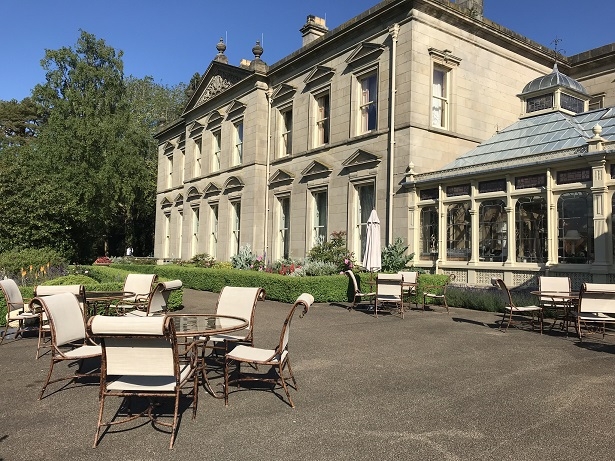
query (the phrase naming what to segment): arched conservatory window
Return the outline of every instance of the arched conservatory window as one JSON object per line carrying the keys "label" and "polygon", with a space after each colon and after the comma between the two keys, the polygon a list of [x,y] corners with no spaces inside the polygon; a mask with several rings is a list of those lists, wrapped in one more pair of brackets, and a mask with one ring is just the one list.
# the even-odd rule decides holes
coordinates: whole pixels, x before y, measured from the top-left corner
{"label": "arched conservatory window", "polygon": [[560,263],[568,263],[585,264],[590,263],[594,260],[593,229],[593,203],[591,193],[578,191],[561,194],[557,204],[558,214],[558,259]]}
{"label": "arched conservatory window", "polygon": [[547,207],[545,198],[540,196],[532,197],[520,197],[517,202],[515,210],[515,215],[516,231],[515,235],[516,241],[516,260],[519,262],[530,262],[539,263],[546,262],[547,258]]}
{"label": "arched conservatory window", "polygon": [[506,261],[508,253],[507,230],[507,215],[505,209],[505,203],[501,199],[482,202],[479,207],[479,259],[482,261]]}
{"label": "arched conservatory window", "polygon": [[420,253],[420,260],[430,260],[438,251],[438,208],[434,206],[421,208],[421,216]]}
{"label": "arched conservatory window", "polygon": [[470,202],[464,202],[447,205],[447,260],[469,261],[471,254],[470,244],[471,240],[471,235]]}

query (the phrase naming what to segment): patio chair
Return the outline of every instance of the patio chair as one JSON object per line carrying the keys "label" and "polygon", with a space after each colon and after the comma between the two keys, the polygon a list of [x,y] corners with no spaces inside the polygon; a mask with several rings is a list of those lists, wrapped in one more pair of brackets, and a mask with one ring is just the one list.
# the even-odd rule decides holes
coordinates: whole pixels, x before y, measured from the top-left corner
{"label": "patio chair", "polygon": [[122,291],[127,292],[134,293],[134,296],[124,298],[114,306],[116,311],[119,313],[125,313],[133,309],[140,308],[145,311],[149,299],[157,280],[157,274],[135,274],[131,273],[126,277]]}
{"label": "patio chair", "polygon": [[[101,353],[101,347],[90,340],[86,333],[84,318],[78,299],[74,294],[65,292],[52,295],[35,298],[35,302],[43,307],[49,321],[51,332],[51,349],[52,353],[50,366],[48,374],[39,396],[39,400],[42,398],[49,384],[64,380],[74,381],[78,378],[101,375],[95,370],[88,372],[81,372],[84,360],[100,357]],[[79,362],[79,366],[74,374],[59,378],[51,379],[55,364],[64,361]]]}
{"label": "patio chair", "polygon": [[46,347],[50,347],[50,340],[45,342],[45,338],[50,338],[51,330],[46,313],[42,307],[36,301],[36,297],[47,296],[60,293],[73,293],[77,298],[84,317],[86,319],[85,296],[85,289],[83,285],[40,285],[36,287],[34,292],[35,298],[30,304],[30,310],[39,315],[39,333],[36,356],[37,360],[40,356],[40,349]]}
{"label": "patio chair", "polygon": [[29,320],[31,324],[38,319],[38,315],[29,311],[29,305],[24,300],[17,284],[13,279],[4,279],[0,281],[0,287],[3,293],[7,307],[7,313],[5,319],[5,327],[0,344],[3,343],[8,333],[9,325],[17,323],[17,328],[14,334],[14,341],[20,336],[23,336],[23,332],[27,330],[26,323]]}
{"label": "patio chair", "polygon": [[[570,299],[563,298],[559,298],[555,296],[540,296],[539,298],[539,302],[543,309],[553,309],[555,318],[549,329],[552,330],[558,319],[557,314],[558,310],[562,312],[561,320],[563,329],[566,326],[569,319],[567,317],[570,304]],[[571,292],[571,281],[569,277],[555,277],[539,276],[539,291],[544,292],[552,292],[557,293],[559,292],[567,294]]]}
{"label": "patio chair", "polygon": [[576,319],[576,326],[579,339],[582,342],[582,324],[587,328],[588,324],[598,324],[604,338],[607,324],[611,325],[615,325],[615,284],[608,284],[586,283],[582,287],[579,296],[579,301],[578,310],[571,313]]}
{"label": "patio chair", "polygon": [[[196,371],[196,355],[192,350],[190,362],[182,362],[179,356],[177,340],[173,321],[171,317],[164,316],[148,317],[124,316],[114,317],[98,315],[91,318],[88,323],[88,329],[91,335],[101,339],[102,351],[99,414],[93,448],[97,446],[100,440],[102,427],[108,430],[113,426],[131,421],[141,417],[146,417],[155,425],[160,425],[171,428],[171,437],[169,448],[173,448],[179,420],[179,404],[183,388],[190,384],[192,394],[193,420],[196,415],[198,400],[198,375]],[[154,412],[155,400],[159,398],[174,399],[173,415],[172,422],[161,421],[156,414],[161,410],[159,406]],[[103,422],[106,397],[121,397],[128,406],[122,405],[109,422]],[[145,397],[149,402],[147,408],[134,415],[131,407],[132,397]],[[193,343],[190,347],[194,349],[197,345]]]}
{"label": "patio chair", "polygon": [[157,283],[149,297],[147,305],[145,310],[136,309],[128,312],[127,315],[146,317],[146,316],[163,315],[167,312],[167,305],[169,297],[172,291],[181,289],[183,284],[181,280],[174,280],[170,281]]}
{"label": "patio chair", "polygon": [[[259,287],[239,287],[225,286],[221,291],[218,298],[216,308],[216,314],[221,315],[225,315],[243,318],[248,321],[248,327],[244,330],[227,334],[223,334],[213,335],[209,337],[201,337],[200,340],[213,343],[212,349],[222,349],[226,354],[228,343],[244,343],[253,346],[253,333],[255,308],[258,301],[265,299],[265,290]],[[204,343],[204,349],[208,345]]]}
{"label": "patio chair", "polygon": [[354,292],[353,297],[352,305],[348,307],[349,311],[357,306],[363,298],[369,298],[370,306],[373,302],[373,299],[377,293],[373,292],[369,292],[363,293],[359,288],[354,272],[351,270],[346,270],[345,272],[348,277],[352,283]]}
{"label": "patio chair", "polygon": [[427,298],[434,300],[442,300],[448,315],[449,311],[449,307],[447,303],[446,296],[447,287],[452,280],[454,280],[454,275],[448,274],[443,284],[437,285],[426,285],[421,288],[428,291],[423,291],[423,311],[425,308]]}
{"label": "patio chair", "polygon": [[[291,378],[295,391],[298,387],[290,363],[288,346],[291,322],[297,307],[304,307],[300,317],[306,314],[314,301],[313,295],[304,292],[296,300],[287,316],[282,329],[278,345],[273,349],[266,349],[245,345],[239,345],[225,355],[224,375],[225,381],[224,391],[225,405],[228,405],[229,384],[234,383],[238,384],[243,381],[258,381],[273,384],[274,388],[279,383],[285,391],[290,407],[295,408],[288,388],[290,384],[286,381]],[[255,367],[261,365],[270,367],[275,376],[271,377],[270,374],[258,373],[252,373],[248,375],[242,375],[240,367],[242,363],[251,365]],[[231,380],[229,369],[232,364],[236,364],[237,376]],[[288,378],[284,374],[284,369],[288,369]]]}
{"label": "patio chair", "polygon": [[401,271],[397,272],[403,276],[402,291],[402,295],[405,296],[410,304],[410,297],[415,295],[415,305],[418,310],[418,304],[417,289],[418,285],[419,273],[415,271]]}
{"label": "patio chair", "polygon": [[402,289],[403,278],[402,274],[378,274],[376,294],[374,301],[374,309],[375,317],[378,318],[378,306],[387,306],[392,313],[396,309],[403,320],[404,317],[404,313]]}
{"label": "patio chair", "polygon": [[534,316],[538,317],[541,335],[543,331],[543,310],[541,306],[532,305],[526,306],[516,306],[513,301],[510,291],[502,279],[494,279],[493,283],[506,295],[508,305],[505,306],[505,311],[499,329],[502,330],[502,326],[508,313],[508,320],[505,332],[507,331],[512,322],[513,315],[532,314],[531,324],[533,330],[534,328]]}

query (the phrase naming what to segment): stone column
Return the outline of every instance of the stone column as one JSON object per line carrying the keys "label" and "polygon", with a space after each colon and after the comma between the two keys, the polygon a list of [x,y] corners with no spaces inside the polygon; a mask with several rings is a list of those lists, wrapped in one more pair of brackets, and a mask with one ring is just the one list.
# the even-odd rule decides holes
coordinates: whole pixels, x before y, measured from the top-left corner
{"label": "stone column", "polygon": [[607,220],[609,215],[609,208],[607,202],[607,194],[605,160],[602,159],[595,162],[590,163],[592,170],[592,187],[591,187],[593,203],[594,246],[594,262],[592,268],[592,272],[601,273],[608,273],[608,263],[613,258],[608,254],[611,246],[608,241],[609,236]]}

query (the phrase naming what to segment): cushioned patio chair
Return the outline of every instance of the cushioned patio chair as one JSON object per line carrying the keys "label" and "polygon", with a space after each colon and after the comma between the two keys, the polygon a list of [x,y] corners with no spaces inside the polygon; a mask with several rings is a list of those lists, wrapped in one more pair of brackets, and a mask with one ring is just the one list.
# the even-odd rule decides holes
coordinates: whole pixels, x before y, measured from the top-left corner
{"label": "cushioned patio chair", "polygon": [[501,322],[500,323],[500,330],[501,330],[508,313],[508,320],[505,331],[507,331],[513,320],[513,315],[517,316],[527,314],[531,314],[531,325],[534,330],[534,317],[536,316],[539,323],[541,335],[543,331],[543,311],[541,306],[532,305],[524,306],[516,306],[513,301],[511,293],[502,279],[495,279],[492,281],[506,296],[508,305],[505,306],[505,311]]}
{"label": "cushioned patio chair", "polygon": [[138,308],[145,310],[158,277],[156,274],[135,274],[131,273],[126,277],[122,291],[127,292],[134,293],[134,295],[123,299],[114,306],[116,311],[119,313],[125,313],[133,309]]}
{"label": "cushioned patio chair", "polygon": [[213,343],[214,348],[220,347],[221,343],[241,343],[253,345],[253,333],[255,308],[258,301],[265,299],[265,290],[259,287],[239,287],[225,286],[221,291],[218,298],[216,308],[216,314],[221,315],[225,315],[243,318],[248,321],[248,325],[246,329],[241,331],[228,334],[213,335],[206,338],[202,336],[201,340],[206,340]]}
{"label": "cushioned patio chair", "polygon": [[381,310],[385,307],[389,309],[392,313],[396,311],[401,316],[399,317],[404,318],[404,311],[402,289],[403,278],[402,274],[378,274],[376,294],[374,302],[374,309],[375,317],[378,317],[379,306],[381,306]]}
{"label": "cushioned patio chair", "polygon": [[0,287],[3,293],[7,307],[7,313],[5,319],[5,327],[0,344],[2,344],[8,334],[9,327],[16,324],[16,330],[14,334],[14,340],[21,336],[27,327],[26,322],[34,326],[38,318],[38,314],[30,312],[28,303],[24,300],[17,284],[13,279],[4,279],[0,281]]}
{"label": "cushioned patio chair", "polygon": [[402,293],[406,298],[410,305],[410,297],[415,295],[415,305],[418,310],[418,301],[417,290],[419,278],[419,273],[415,271],[399,271],[398,274],[401,274],[403,278],[402,289]]}
{"label": "cushioned patio chair", "polygon": [[579,296],[579,300],[578,309],[571,312],[575,319],[575,324],[580,342],[583,336],[582,329],[583,325],[589,332],[588,325],[593,324],[598,326],[598,331],[602,331],[602,337],[604,338],[607,324],[611,326],[615,325],[615,284],[584,283],[582,287]]}
{"label": "cushioned patio chair", "polygon": [[[567,298],[560,298],[555,295],[551,296],[543,296],[541,295],[539,299],[540,305],[545,309],[553,310],[554,316],[555,317],[549,329],[552,330],[559,318],[562,322],[562,328],[566,327],[569,320],[568,315],[571,300]],[[565,277],[539,276],[539,291],[544,292],[548,292],[569,294],[571,291],[571,281],[569,277]],[[558,319],[558,312],[561,312],[561,315]]]}
{"label": "cushioned patio chair", "polygon": [[[42,306],[48,318],[51,332],[51,361],[48,374],[39,396],[39,401],[42,397],[49,384],[64,380],[69,380],[73,381],[79,378],[100,375],[97,369],[85,373],[81,372],[84,360],[100,357],[102,348],[87,337],[83,314],[77,298],[74,294],[65,292],[57,294],[35,298],[34,302]],[[79,366],[74,374],[51,380],[55,364],[60,362],[78,362]]]}
{"label": "cushioned patio chair", "polygon": [[[278,345],[272,349],[265,349],[247,345],[239,345],[226,354],[224,375],[225,379],[224,395],[225,399],[225,405],[228,405],[229,384],[234,383],[239,383],[243,381],[259,381],[274,384],[280,384],[284,390],[290,406],[295,408],[288,388],[290,384],[286,381],[291,378],[295,391],[298,387],[290,363],[288,346],[291,322],[296,309],[299,307],[303,308],[300,318],[306,314],[314,301],[313,295],[304,292],[297,299],[289,312],[283,325]],[[256,367],[260,365],[270,367],[275,376],[271,376],[262,372],[245,375],[241,375],[241,364],[248,364]],[[231,380],[230,367],[235,363],[237,375]],[[288,372],[288,378],[283,374],[286,368]]]}
{"label": "cushioned patio chair", "polygon": [[359,288],[354,272],[351,270],[346,270],[345,273],[351,281],[353,292],[354,290],[352,305],[348,307],[349,311],[357,306],[361,302],[363,298],[367,298],[370,304],[371,305],[376,294],[375,292],[362,292]]}
{"label": "cushioned patio chair", "polygon": [[[198,373],[196,373],[196,354],[192,350],[190,362],[183,362],[180,358],[173,320],[167,316],[140,317],[136,316],[124,316],[114,317],[98,315],[91,318],[88,323],[89,334],[101,340],[102,352],[100,390],[99,414],[94,443],[94,448],[99,444],[102,428],[108,430],[113,426],[131,421],[141,417],[147,417],[154,424],[171,428],[171,437],[169,448],[173,448],[179,420],[179,404],[183,388],[189,386],[192,393],[192,418],[195,419],[198,401]],[[154,412],[155,401],[161,398],[174,400],[172,422],[163,421],[153,413],[161,411],[159,406]],[[109,421],[104,422],[104,408],[107,397],[119,397],[126,400],[128,408],[121,407]],[[131,397],[140,397],[148,399],[149,404],[145,410],[133,415],[131,407]],[[196,347],[195,343],[190,347]]]}
{"label": "cushioned patio chair", "polygon": [[143,316],[164,315],[167,311],[167,305],[169,297],[172,291],[181,289],[183,285],[181,280],[174,280],[170,281],[157,283],[148,300],[145,311],[138,308],[128,312],[127,315],[138,316],[145,317]]}
{"label": "cushioned patio chair", "polygon": [[425,291],[423,291],[423,310],[425,310],[425,306],[428,299],[435,300],[441,300],[446,308],[447,313],[449,313],[449,307],[447,303],[446,296],[447,288],[450,282],[454,279],[454,275],[448,275],[444,283],[437,285],[426,285],[422,287]]}
{"label": "cushioned patio chair", "polygon": [[[48,296],[60,293],[71,293],[75,295],[79,302],[85,320],[86,317],[85,298],[85,289],[83,285],[40,285],[35,288],[34,297]],[[47,316],[43,308],[34,301],[30,303],[30,310],[39,315],[39,333],[36,356],[37,360],[40,356],[40,352],[41,348],[50,346],[50,340],[45,342],[45,338],[50,338],[51,331]]]}

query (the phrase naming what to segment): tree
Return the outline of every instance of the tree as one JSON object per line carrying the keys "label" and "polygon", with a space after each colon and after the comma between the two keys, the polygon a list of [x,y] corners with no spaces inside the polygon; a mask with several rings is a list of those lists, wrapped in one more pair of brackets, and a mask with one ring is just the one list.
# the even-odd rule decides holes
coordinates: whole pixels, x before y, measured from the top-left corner
{"label": "tree", "polygon": [[20,103],[16,100],[6,101],[0,101],[0,151],[9,147],[22,146],[35,136],[42,121],[38,108],[34,102],[29,98],[25,98]]}
{"label": "tree", "polygon": [[[47,246],[57,249],[71,261],[88,263],[102,253],[123,254],[127,246],[133,246],[136,254],[150,254],[153,250],[157,161],[157,145],[152,135],[164,121],[178,117],[186,103],[185,84],[169,87],[156,84],[151,77],[124,79],[122,55],[91,34],[82,31],[76,46],[47,51],[41,63],[46,72],[46,82],[34,88],[31,100],[0,105],[8,115],[2,119],[15,121],[4,137],[14,139],[0,153],[0,214],[11,218],[0,221],[0,252],[18,248]],[[31,137],[27,144],[21,141],[24,135]],[[28,125],[28,120],[37,120],[33,126]]]}

